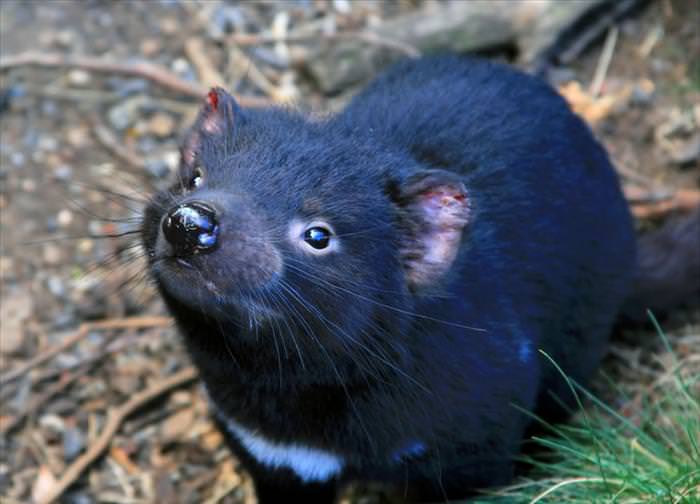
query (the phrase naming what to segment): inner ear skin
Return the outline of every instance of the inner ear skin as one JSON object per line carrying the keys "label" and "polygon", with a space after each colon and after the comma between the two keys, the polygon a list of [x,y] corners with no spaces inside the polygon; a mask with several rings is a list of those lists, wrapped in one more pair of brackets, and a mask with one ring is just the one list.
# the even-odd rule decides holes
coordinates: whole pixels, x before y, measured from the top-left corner
{"label": "inner ear skin", "polygon": [[408,284],[413,288],[425,287],[436,283],[451,267],[458,253],[464,228],[469,221],[470,210],[466,187],[458,176],[450,172],[439,170],[429,170],[408,179],[401,187],[399,201],[404,219],[410,219],[404,223],[405,234],[401,251]]}

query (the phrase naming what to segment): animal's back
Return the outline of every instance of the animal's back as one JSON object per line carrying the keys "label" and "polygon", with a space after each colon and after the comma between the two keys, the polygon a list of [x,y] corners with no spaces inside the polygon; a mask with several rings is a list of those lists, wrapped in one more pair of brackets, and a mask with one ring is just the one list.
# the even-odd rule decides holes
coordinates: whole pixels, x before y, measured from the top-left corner
{"label": "animal's back", "polygon": [[[602,358],[609,331],[627,291],[635,262],[634,235],[630,215],[614,171],[605,152],[582,121],[570,111],[563,99],[543,81],[496,63],[449,56],[402,62],[377,80],[353,100],[338,119],[356,132],[367,130],[379,142],[410,155],[426,165],[463,173],[474,211],[455,275],[463,283],[459,292],[465,299],[466,323],[488,326],[495,316],[510,320],[514,314],[520,331],[556,360],[569,375],[584,383]],[[560,395],[568,395],[550,365],[546,365],[540,391],[550,388]],[[559,413],[555,404],[539,402],[540,413]],[[511,348],[512,353],[525,353],[537,349]]]}

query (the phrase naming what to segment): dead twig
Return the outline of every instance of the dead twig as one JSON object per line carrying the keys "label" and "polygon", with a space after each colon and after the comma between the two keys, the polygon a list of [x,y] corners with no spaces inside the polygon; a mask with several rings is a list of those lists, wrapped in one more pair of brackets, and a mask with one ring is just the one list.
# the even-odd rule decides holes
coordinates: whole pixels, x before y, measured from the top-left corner
{"label": "dead twig", "polygon": [[184,50],[188,58],[196,68],[200,80],[206,87],[225,86],[225,80],[221,74],[216,68],[209,57],[203,39],[199,37],[194,37],[187,40],[184,45]]}
{"label": "dead twig", "polygon": [[643,187],[648,188],[655,188],[658,190],[662,190],[666,192],[670,192],[665,187],[661,187],[659,183],[627,166],[623,163],[616,163],[615,168],[619,175],[626,179]]}
{"label": "dead twig", "polygon": [[694,189],[680,189],[674,193],[671,197],[660,201],[654,201],[637,205],[633,202],[631,210],[634,216],[638,219],[660,219],[664,218],[670,214],[677,211],[686,212],[691,211],[700,205],[700,190]]}
{"label": "dead twig", "polygon": [[102,122],[96,114],[91,117],[90,121],[93,126],[92,130],[95,138],[106,150],[119,159],[126,162],[129,165],[137,169],[141,172],[146,168],[146,160],[131,150],[124,147],[123,143],[119,141],[112,131]]}
{"label": "dead twig", "polygon": [[623,192],[627,201],[630,206],[657,203],[663,201],[667,201],[673,198],[675,193],[674,191],[663,188],[656,188],[652,187],[647,189],[633,184],[625,184],[623,187]]}
{"label": "dead twig", "polygon": [[[115,73],[147,79],[159,85],[186,96],[201,99],[207,94],[208,88],[200,83],[187,81],[165,68],[146,61],[127,63],[120,63],[90,56],[71,56],[54,53],[39,53],[31,51],[12,56],[8,56],[0,60],[0,72],[24,66],[55,67],[70,67],[83,69],[89,71],[108,73]],[[257,107],[268,106],[272,103],[268,99],[252,96],[238,96],[237,100],[242,106]]]}
{"label": "dead twig", "polygon": [[157,327],[166,327],[172,324],[172,319],[167,317],[149,316],[143,317],[135,317],[120,319],[114,319],[96,322],[83,323],[73,335],[66,338],[60,343],[39,354],[14,370],[11,370],[0,376],[0,382],[5,384],[20,377],[35,367],[45,362],[65,350],[69,348],[88,335],[91,331],[98,330],[121,329],[141,329]]}
{"label": "dead twig", "polygon": [[35,413],[52,398],[63,391],[92,369],[94,361],[82,366],[70,373],[62,375],[58,382],[48,387],[42,394],[35,396],[31,402],[21,411],[4,424],[0,425],[0,434],[6,434],[10,432],[20,425],[25,418]]}
{"label": "dead twig", "polygon": [[607,7],[606,13],[584,28],[568,46],[557,58],[558,62],[564,65],[569,65],[575,60],[612,26],[618,20],[624,17],[638,6],[638,0],[620,0]]}
{"label": "dead twig", "polygon": [[261,90],[269,96],[276,100],[278,93],[276,88],[247,55],[241,50],[235,46],[230,46],[231,55],[239,60],[246,68],[247,77]]}
{"label": "dead twig", "polygon": [[57,499],[78,479],[85,469],[99,457],[108,447],[112,438],[126,418],[145,404],[174,388],[182,386],[194,380],[197,376],[196,370],[192,367],[188,367],[173,375],[156,383],[144,391],[135,395],[116,409],[109,412],[107,421],[104,428],[94,444],[90,446],[86,452],[77,459],[65,470],[57,484],[47,492],[36,504],[49,504]]}
{"label": "dead twig", "polygon": [[607,36],[591,83],[589,89],[589,94],[596,98],[600,96],[614,52],[619,33],[619,28],[615,26],[610,28]]}
{"label": "dead twig", "polygon": [[[123,96],[115,92],[100,91],[89,89],[78,89],[66,88],[52,85],[46,86],[37,86],[27,85],[25,88],[28,94],[37,95],[59,100],[74,102],[96,104],[110,104],[123,100]],[[196,104],[161,97],[157,97],[157,106],[177,114],[189,114],[198,109]]]}
{"label": "dead twig", "polygon": [[49,369],[33,377],[33,383],[37,384],[54,378],[60,375],[66,371],[70,371],[84,365],[94,364],[115,353],[119,353],[132,345],[137,343],[137,335],[121,338],[117,341],[111,340],[106,344],[102,345],[99,352],[88,357],[77,363],[75,363],[62,369]]}
{"label": "dead twig", "polygon": [[283,36],[259,34],[233,34],[228,37],[228,41],[242,47],[266,44],[283,43],[299,43],[324,41],[357,40],[373,45],[387,48],[401,53],[412,58],[418,58],[422,53],[414,46],[398,40],[385,38],[375,33],[364,31],[366,32],[313,33],[298,35],[289,35]]}

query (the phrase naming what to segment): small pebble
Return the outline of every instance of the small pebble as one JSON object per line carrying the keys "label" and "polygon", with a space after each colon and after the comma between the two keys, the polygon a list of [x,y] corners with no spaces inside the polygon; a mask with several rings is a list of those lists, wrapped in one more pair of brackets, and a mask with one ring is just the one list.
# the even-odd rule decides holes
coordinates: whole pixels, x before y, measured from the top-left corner
{"label": "small pebble", "polygon": [[195,417],[193,408],[187,408],[179,411],[165,420],[160,427],[162,440],[165,443],[176,441],[183,437],[187,433],[194,421]]}
{"label": "small pebble", "polygon": [[104,343],[105,337],[103,333],[99,331],[90,331],[88,334],[87,339],[92,345],[97,346],[95,347],[100,346]]}
{"label": "small pebble", "polygon": [[635,83],[633,87],[630,99],[631,103],[635,105],[644,106],[650,105],[652,103],[655,96],[655,85],[650,79],[644,79]]}
{"label": "small pebble", "polygon": [[29,193],[33,193],[36,189],[36,183],[34,180],[30,179],[24,179],[22,182],[21,186],[23,191]]}
{"label": "small pebble", "polygon": [[46,135],[39,137],[38,148],[41,150],[50,152],[55,151],[58,147],[58,142],[56,138]]}
{"label": "small pebble", "polygon": [[65,430],[65,423],[62,418],[54,414],[47,414],[40,417],[38,422],[40,426],[44,429],[48,430],[55,434],[62,434]]}
{"label": "small pebble", "polygon": [[213,11],[211,16],[207,25],[207,30],[210,37],[216,40],[220,40],[226,35],[236,31],[245,31],[246,25],[241,9],[232,5],[221,4]]}
{"label": "small pebble", "polygon": [[66,494],[60,501],[66,504],[95,504],[95,500],[91,497],[85,493],[81,492],[72,492]]}
{"label": "small pebble", "polygon": [[167,165],[171,172],[173,172],[179,167],[180,161],[180,152],[175,150],[171,150],[166,152],[162,156]]}
{"label": "small pebble", "polygon": [[28,127],[24,134],[22,138],[22,142],[24,146],[27,150],[34,150],[37,146],[39,139],[39,133],[36,128]]}
{"label": "small pebble", "polygon": [[96,220],[90,220],[88,224],[88,229],[89,235],[94,236],[101,236],[104,232],[104,225],[102,221]]}
{"label": "small pebble", "polygon": [[60,226],[64,228],[68,227],[72,223],[73,219],[73,215],[71,211],[67,209],[63,209],[59,211],[57,217],[57,221]]}
{"label": "small pebble", "polygon": [[76,69],[69,72],[68,77],[69,84],[80,87],[83,87],[89,84],[91,80],[91,77],[89,73],[80,69]]}
{"label": "small pebble", "polygon": [[81,127],[72,127],[67,129],[66,137],[69,144],[75,147],[81,147],[86,145],[90,135],[88,131],[85,127],[79,126]]}
{"label": "small pebble", "polygon": [[48,243],[44,245],[42,255],[44,262],[49,265],[57,265],[61,263],[63,258],[62,250],[54,243]]}
{"label": "small pebble", "polygon": [[74,367],[79,364],[80,364],[81,360],[81,356],[73,353],[65,353],[65,352],[56,356],[56,362],[60,368],[65,369]]}
{"label": "small pebble", "polygon": [[67,416],[75,414],[76,410],[80,408],[76,402],[72,398],[68,397],[59,397],[51,403],[51,411],[55,414],[62,416]]}
{"label": "small pebble", "polygon": [[141,388],[141,382],[138,377],[132,374],[120,374],[111,377],[110,383],[110,387],[125,396],[129,396]]}
{"label": "small pebble", "polygon": [[20,85],[13,85],[6,89],[0,90],[0,112],[4,112],[10,108],[12,103],[15,99],[20,98],[26,94],[25,89]]}
{"label": "small pebble", "polygon": [[59,112],[59,108],[56,102],[52,100],[43,100],[41,103],[41,109],[42,113],[45,117],[52,118],[56,116]]}
{"label": "small pebble", "polygon": [[75,42],[76,36],[74,32],[70,30],[62,30],[57,33],[54,39],[57,44],[64,48],[68,48]]}
{"label": "small pebble", "polygon": [[172,135],[177,124],[171,115],[164,113],[157,113],[152,116],[148,122],[149,131],[156,136],[160,138],[165,138]]}
{"label": "small pebble", "polygon": [[9,256],[0,256],[0,277],[4,279],[8,278],[8,277],[15,269],[15,265],[13,257]]}
{"label": "small pebble", "polygon": [[663,74],[668,73],[671,69],[671,63],[665,59],[653,58],[650,64],[651,71],[657,74]]}
{"label": "small pebble", "polygon": [[164,34],[168,35],[172,35],[176,33],[180,30],[180,25],[177,19],[172,17],[166,17],[161,20],[159,25],[160,29]]}
{"label": "small pebble", "polygon": [[21,166],[25,164],[26,160],[26,156],[21,152],[15,151],[10,155],[10,159],[11,163],[15,166]]}
{"label": "small pebble", "polygon": [[17,390],[7,405],[14,410],[20,410],[24,408],[32,395],[32,384],[30,380],[21,380],[18,385]]}
{"label": "small pebble", "polygon": [[74,427],[66,428],[63,434],[63,450],[64,458],[69,461],[77,457],[82,452],[85,447],[85,440],[84,436],[80,430]]}
{"label": "small pebble", "polygon": [[53,175],[56,180],[63,181],[68,181],[72,178],[73,171],[71,166],[63,164],[56,167],[53,171]]}
{"label": "small pebble", "polygon": [[25,343],[24,330],[24,321],[30,317],[33,311],[33,299],[30,293],[25,290],[18,289],[4,294],[9,294],[0,305],[0,312],[2,327],[2,338],[0,338],[0,353],[7,355],[11,355],[16,353],[23,349]]}
{"label": "small pebble", "polygon": [[161,49],[161,44],[159,40],[155,38],[148,38],[143,40],[140,44],[140,50],[143,55],[147,57],[152,57],[158,53]]}
{"label": "small pebble", "polygon": [[153,151],[158,145],[156,140],[152,136],[148,135],[140,138],[137,143],[137,147],[140,152],[144,154],[147,154]]}
{"label": "small pebble", "polygon": [[95,245],[94,240],[88,239],[83,239],[78,242],[77,248],[79,252],[84,255],[89,255],[94,251]]}
{"label": "small pebble", "polygon": [[47,218],[46,223],[46,229],[49,233],[53,233],[57,231],[59,227],[57,218],[53,215],[49,215]]}
{"label": "small pebble", "polygon": [[196,80],[196,76],[194,71],[192,67],[188,61],[182,58],[178,58],[173,61],[171,66],[173,71],[180,75],[183,78],[187,80]]}
{"label": "small pebble", "polygon": [[139,94],[143,94],[147,92],[149,87],[148,81],[141,79],[126,79],[114,77],[107,80],[107,84],[112,91],[123,97]]}
{"label": "small pebble", "polygon": [[342,14],[346,15],[350,13],[351,11],[351,5],[349,1],[350,0],[333,0],[333,6],[336,11]]}
{"label": "small pebble", "polygon": [[65,296],[66,292],[65,284],[61,278],[56,276],[50,276],[47,281],[47,286],[51,294],[57,298],[61,298]]}
{"label": "small pebble", "polygon": [[279,70],[285,70],[289,68],[290,64],[290,57],[283,57],[273,50],[263,47],[252,47],[250,51],[254,58],[266,64],[274,67]]}
{"label": "small pebble", "polygon": [[[52,318],[51,325],[52,329],[58,331],[65,330],[74,326],[76,322],[75,316],[72,310],[66,310],[59,313]],[[76,362],[72,365],[77,365],[78,362]],[[61,361],[57,358],[57,362]]]}
{"label": "small pebble", "polygon": [[148,174],[152,177],[158,179],[162,179],[167,177],[170,173],[170,168],[168,164],[165,160],[161,159],[154,159],[146,161],[145,168]]}
{"label": "small pebble", "polygon": [[120,131],[125,129],[132,123],[134,116],[130,108],[122,104],[118,104],[110,109],[108,112],[107,117],[110,124],[113,128]]}
{"label": "small pebble", "polygon": [[698,160],[700,160],[700,134],[697,134],[689,139],[681,142],[674,142],[673,148],[669,149],[670,160],[677,165],[684,166],[693,164]]}

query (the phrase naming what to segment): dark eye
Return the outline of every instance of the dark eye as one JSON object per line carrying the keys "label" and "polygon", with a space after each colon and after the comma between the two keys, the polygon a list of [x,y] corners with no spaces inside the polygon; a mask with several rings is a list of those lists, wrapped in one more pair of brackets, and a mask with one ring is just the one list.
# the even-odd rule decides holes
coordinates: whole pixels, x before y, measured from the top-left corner
{"label": "dark eye", "polygon": [[191,189],[199,188],[204,182],[204,172],[202,168],[198,167],[194,170],[193,174],[188,183],[188,187]]}
{"label": "dark eye", "polygon": [[315,249],[325,249],[329,244],[331,236],[331,232],[327,229],[319,226],[315,226],[310,228],[305,231],[304,236],[304,240],[307,244]]}

